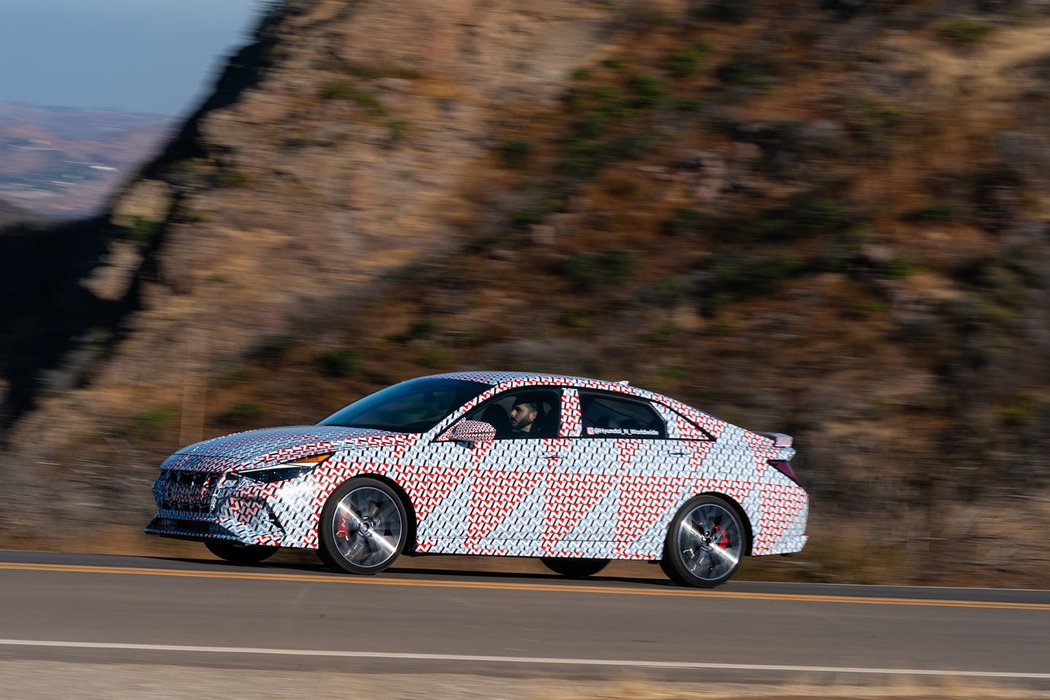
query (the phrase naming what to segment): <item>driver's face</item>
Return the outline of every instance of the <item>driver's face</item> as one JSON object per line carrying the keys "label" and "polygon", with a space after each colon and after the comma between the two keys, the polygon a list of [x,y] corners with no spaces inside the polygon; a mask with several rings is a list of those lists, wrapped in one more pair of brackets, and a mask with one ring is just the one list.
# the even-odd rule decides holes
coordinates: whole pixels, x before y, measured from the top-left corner
{"label": "driver's face", "polygon": [[527,430],[537,417],[537,411],[528,404],[515,404],[510,413],[511,422],[514,429],[519,430]]}

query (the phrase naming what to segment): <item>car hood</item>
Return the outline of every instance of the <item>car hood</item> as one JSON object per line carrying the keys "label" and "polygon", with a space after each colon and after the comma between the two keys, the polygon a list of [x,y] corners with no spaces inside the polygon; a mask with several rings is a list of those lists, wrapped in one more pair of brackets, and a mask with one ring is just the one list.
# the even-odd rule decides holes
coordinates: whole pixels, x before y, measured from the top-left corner
{"label": "car hood", "polygon": [[226,470],[250,466],[263,466],[285,462],[296,458],[337,451],[357,446],[379,445],[410,440],[412,435],[369,429],[311,425],[262,429],[222,436],[190,445],[176,452],[161,467],[165,469],[181,469]]}

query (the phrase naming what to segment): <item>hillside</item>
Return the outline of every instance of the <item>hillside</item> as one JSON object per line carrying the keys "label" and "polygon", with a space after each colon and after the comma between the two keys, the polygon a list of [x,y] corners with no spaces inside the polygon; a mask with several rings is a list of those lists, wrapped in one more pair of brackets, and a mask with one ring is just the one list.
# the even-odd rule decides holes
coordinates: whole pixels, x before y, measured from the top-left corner
{"label": "hillside", "polygon": [[[64,518],[91,537],[144,523],[157,462],[182,443],[244,427],[315,421],[364,392],[415,374],[470,367],[528,368],[619,378],[672,394],[743,426],[793,433],[799,447],[798,472],[814,496],[813,540],[804,555],[772,574],[828,580],[1034,585],[1048,573],[1041,532],[1050,522],[1046,453],[1050,445],[1050,188],[1050,14],[1038,2],[542,2],[428,3],[409,16],[393,2],[303,2],[276,7],[260,24],[256,42],[235,57],[212,98],[104,217],[74,235],[81,250],[29,311],[12,311],[1,346],[6,351],[8,450],[1,463],[23,499],[2,517],[12,543],[32,524]],[[44,334],[32,320],[47,315],[50,353],[33,354]]]}

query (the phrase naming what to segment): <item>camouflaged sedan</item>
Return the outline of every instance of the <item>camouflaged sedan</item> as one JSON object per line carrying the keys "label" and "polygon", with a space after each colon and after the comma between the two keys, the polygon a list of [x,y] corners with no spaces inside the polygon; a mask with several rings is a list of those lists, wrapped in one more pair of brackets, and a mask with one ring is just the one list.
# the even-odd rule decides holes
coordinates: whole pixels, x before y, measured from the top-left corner
{"label": "camouflaged sedan", "polygon": [[184,448],[165,461],[153,489],[159,511],[146,528],[148,533],[202,541],[216,556],[237,563],[256,563],[283,548],[315,549],[330,568],[356,574],[377,574],[402,555],[431,553],[540,557],[552,571],[575,578],[596,573],[612,558],[657,561],[670,578],[685,585],[713,587],[734,575],[744,556],[793,553],[805,546],[808,497],[788,463],[794,454],[790,436],[747,431],[667,397],[622,383],[553,375],[503,372],[469,372],[415,378],[362,398],[315,425],[256,430],[208,440]]}

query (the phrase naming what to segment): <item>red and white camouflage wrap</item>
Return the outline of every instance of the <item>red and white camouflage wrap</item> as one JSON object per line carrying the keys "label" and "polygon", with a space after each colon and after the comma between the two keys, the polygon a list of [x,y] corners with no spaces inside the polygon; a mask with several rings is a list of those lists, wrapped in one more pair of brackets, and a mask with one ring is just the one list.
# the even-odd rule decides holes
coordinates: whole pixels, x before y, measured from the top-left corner
{"label": "red and white camouflage wrap", "polygon": [[[719,494],[740,505],[752,533],[751,555],[797,552],[804,546],[809,497],[803,488],[768,463],[792,458],[794,449],[776,447],[772,439],[725,422],[665,396],[620,383],[554,375],[474,372],[438,376],[483,383],[491,386],[423,434],[409,434],[350,428],[310,426],[256,430],[190,445],[165,461],[153,491],[160,510],[146,532],[202,540],[211,538],[292,548],[318,548],[318,520],[327,499],[337,487],[355,476],[372,475],[394,483],[407,497],[406,505],[415,519],[415,538],[408,551],[436,553],[655,560],[661,558],[669,524],[684,503],[698,494]],[[533,387],[561,388],[561,426],[555,438],[498,440],[473,444],[439,439],[454,424],[486,400],[503,393]],[[579,390],[611,392],[648,401],[666,424],[666,438],[587,437],[583,435]],[[310,473],[288,480],[261,484],[238,474],[244,470],[272,467],[326,452],[334,455]]]}

